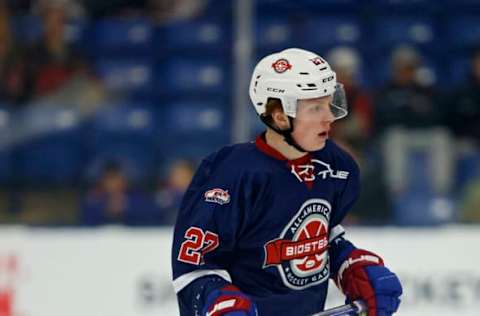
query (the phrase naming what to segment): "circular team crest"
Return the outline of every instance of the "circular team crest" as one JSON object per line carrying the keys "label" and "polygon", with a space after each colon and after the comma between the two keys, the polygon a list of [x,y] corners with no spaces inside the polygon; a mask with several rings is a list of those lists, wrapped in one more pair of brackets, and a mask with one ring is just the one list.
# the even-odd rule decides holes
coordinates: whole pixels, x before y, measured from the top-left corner
{"label": "circular team crest", "polygon": [[264,267],[276,265],[278,269],[285,285],[290,288],[298,290],[319,284],[329,279],[328,232],[328,226],[331,209],[331,205],[328,201],[321,199],[310,199],[303,204],[300,209],[284,229],[279,238],[271,241],[265,244],[265,262]]}
{"label": "circular team crest", "polygon": [[272,64],[272,66],[277,73],[282,73],[292,68],[292,66],[288,61],[287,59],[283,59],[283,58],[276,61]]}
{"label": "circular team crest", "polygon": [[[313,215],[312,217],[305,221],[297,232],[293,237],[293,240],[298,242],[307,241],[312,238],[321,237],[325,236],[326,237],[328,229],[328,225],[322,217],[315,218]],[[322,253],[318,254],[314,253],[306,256],[300,259],[293,259],[291,263],[291,269],[298,275],[306,276],[319,269],[325,266],[326,261]],[[328,245],[325,240],[325,245],[322,245],[322,239],[317,243],[319,251],[325,249],[324,247]],[[312,247],[312,243],[303,245],[303,251],[306,252],[305,248]],[[298,252],[302,252],[302,245],[297,247]]]}

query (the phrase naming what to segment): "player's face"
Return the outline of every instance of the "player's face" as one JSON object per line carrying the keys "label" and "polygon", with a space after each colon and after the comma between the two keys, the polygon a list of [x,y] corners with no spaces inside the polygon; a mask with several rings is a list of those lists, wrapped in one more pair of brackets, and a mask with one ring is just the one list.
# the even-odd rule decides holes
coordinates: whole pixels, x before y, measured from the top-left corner
{"label": "player's face", "polygon": [[330,108],[331,96],[318,98],[298,100],[296,117],[294,121],[294,130],[292,135],[296,142],[303,148],[308,151],[314,151],[322,149],[325,145],[331,125],[335,118]]}

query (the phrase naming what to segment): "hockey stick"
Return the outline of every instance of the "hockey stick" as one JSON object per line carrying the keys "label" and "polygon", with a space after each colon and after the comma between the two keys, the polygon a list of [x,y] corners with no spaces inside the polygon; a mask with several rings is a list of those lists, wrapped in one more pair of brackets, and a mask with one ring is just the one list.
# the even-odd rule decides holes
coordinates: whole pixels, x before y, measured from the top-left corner
{"label": "hockey stick", "polygon": [[311,315],[312,316],[345,316],[349,314],[350,313],[354,313],[358,315],[362,313],[367,311],[367,309],[365,305],[362,301],[355,301],[350,304],[345,305],[326,310],[322,312]]}

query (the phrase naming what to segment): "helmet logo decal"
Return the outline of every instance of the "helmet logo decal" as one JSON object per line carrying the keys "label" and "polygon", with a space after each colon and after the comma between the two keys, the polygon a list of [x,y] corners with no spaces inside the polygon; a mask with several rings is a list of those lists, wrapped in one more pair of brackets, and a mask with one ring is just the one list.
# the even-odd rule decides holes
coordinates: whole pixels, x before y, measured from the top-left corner
{"label": "helmet logo decal", "polygon": [[291,69],[292,67],[288,60],[282,58],[276,61],[272,64],[272,68],[278,73],[283,73],[286,71]]}
{"label": "helmet logo decal", "polygon": [[318,56],[316,57],[308,60],[312,61],[313,64],[318,65],[323,64],[326,62],[320,57]]}

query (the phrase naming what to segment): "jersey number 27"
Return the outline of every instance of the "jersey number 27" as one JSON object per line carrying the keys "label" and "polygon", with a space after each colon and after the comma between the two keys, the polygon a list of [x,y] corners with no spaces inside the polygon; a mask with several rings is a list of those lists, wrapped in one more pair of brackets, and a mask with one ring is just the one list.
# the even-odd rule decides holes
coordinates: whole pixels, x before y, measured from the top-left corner
{"label": "jersey number 27", "polygon": [[185,233],[184,237],[187,239],[181,244],[180,251],[178,256],[178,260],[185,263],[197,265],[200,265],[204,263],[203,258],[205,254],[214,250],[219,246],[219,240],[218,235],[209,231],[204,232],[203,230],[197,227],[190,227]]}

